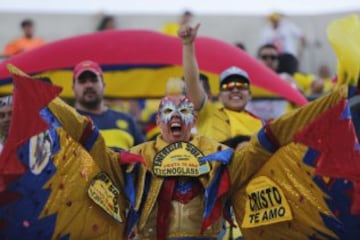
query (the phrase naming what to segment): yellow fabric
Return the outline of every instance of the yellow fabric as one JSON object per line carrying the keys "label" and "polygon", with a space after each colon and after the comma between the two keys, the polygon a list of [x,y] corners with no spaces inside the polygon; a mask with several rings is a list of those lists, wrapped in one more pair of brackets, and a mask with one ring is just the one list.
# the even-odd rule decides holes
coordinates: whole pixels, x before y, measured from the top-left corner
{"label": "yellow fabric", "polygon": [[[228,169],[231,181],[231,189],[238,189],[246,183],[257,170],[267,161],[271,154],[262,148],[262,147],[254,137],[249,144],[243,149],[235,153],[235,156],[228,166]],[[143,205],[138,228],[140,239],[156,239],[156,233],[154,228],[158,197],[164,178],[153,177],[150,186],[149,193]],[[170,226],[168,238],[183,237],[200,237],[199,233],[201,224],[199,220],[203,210],[204,205],[203,200],[197,204],[191,207],[193,213],[193,217],[186,218],[186,223],[184,223],[184,217],[188,212],[177,211],[178,215],[171,215]],[[139,154],[144,157],[146,164],[142,166],[138,179],[138,182],[145,180],[145,175],[147,171],[152,172],[153,159],[156,153],[168,145],[168,143],[164,142],[159,135],[156,141],[146,142],[131,149],[131,152]],[[194,136],[191,143],[199,148],[205,156],[226,148],[226,146],[220,144],[204,136]],[[210,163],[211,169],[210,174],[198,177],[202,185],[206,188],[214,177],[216,172],[221,163],[215,161]],[[216,237],[219,229],[219,221],[207,229],[202,237]],[[143,188],[138,190],[137,199],[137,206],[140,206]],[[184,228],[188,229],[185,232]],[[186,206],[180,206],[183,208]],[[151,229],[151,231],[145,231]]]}
{"label": "yellow fabric", "polygon": [[198,114],[198,118],[196,127],[198,131],[198,134],[206,136],[218,141],[224,141],[238,135],[251,135],[257,132],[262,126],[262,121],[259,119],[244,111],[240,113],[236,113],[232,111],[226,110],[222,107],[223,108],[219,108],[210,102],[208,100]]}
{"label": "yellow fabric", "polygon": [[350,15],[350,16],[334,21],[328,26],[327,33],[328,39],[334,50],[336,54],[338,62],[337,65],[337,84],[335,87],[345,84],[352,85],[356,85],[359,77],[360,69],[360,23],[358,15]]}
{"label": "yellow fabric", "polygon": [[[154,68],[138,68],[129,70],[107,71],[104,72],[104,80],[106,84],[105,93],[105,97],[134,98],[160,98],[164,96],[165,92],[165,87],[168,80],[170,78],[178,77],[183,75],[182,67],[178,66],[166,66],[168,67]],[[74,96],[72,88],[72,70],[53,70],[39,73],[37,77],[45,76],[50,78],[54,84],[63,87],[63,90],[60,96],[66,98],[73,98]],[[208,76],[212,91],[215,96],[219,94],[219,75],[211,72],[201,71]],[[261,97],[271,97],[269,98],[277,97],[277,95],[263,88],[252,85],[251,88],[252,95],[254,98]],[[5,95],[13,92],[13,88],[12,84],[2,85],[0,89],[0,94]]]}
{"label": "yellow fabric", "polygon": [[[223,111],[225,112],[229,119],[230,124],[229,125],[231,134],[229,138],[239,135],[246,135],[250,136],[258,132],[263,125],[262,121],[258,119],[246,112],[245,111],[241,112],[237,112],[225,109]],[[234,239],[235,239],[242,236],[241,232],[239,228],[239,227],[232,228],[230,232],[230,225],[227,221],[225,227],[226,228],[226,232],[223,238],[224,239],[229,239],[229,235],[231,234]],[[224,123],[228,122],[226,119]],[[216,123],[217,125],[220,123]]]}
{"label": "yellow fabric", "polygon": [[[267,176],[279,185],[285,193],[286,197],[291,207],[294,218],[292,221],[273,224],[256,228],[245,228],[241,229],[245,239],[251,239],[256,240],[265,239],[282,240],[286,235],[286,239],[308,239],[308,236],[315,236],[319,239],[325,239],[315,232],[319,230],[334,237],[334,232],[327,228],[321,218],[320,213],[328,216],[334,220],[335,218],[327,207],[325,202],[326,196],[312,181],[314,170],[304,165],[302,159],[307,148],[299,144],[292,143],[295,134],[306,126],[318,116],[347,97],[347,87],[344,86],[337,91],[322,98],[316,100],[304,107],[293,111],[274,121],[269,124],[271,131],[281,147],[271,156],[257,148],[254,154],[252,164],[258,164],[258,161],[267,156],[271,159],[253,176]],[[235,215],[238,223],[244,222],[244,206],[246,198],[245,190],[246,186],[234,190],[232,197],[232,201]],[[239,166],[235,169],[229,168],[230,176],[240,176],[232,172],[243,167]],[[245,153],[242,151],[236,151],[234,159],[239,159],[238,154]],[[239,179],[233,179],[236,183]]]}
{"label": "yellow fabric", "polygon": [[263,126],[262,121],[249,114],[249,113],[244,111],[242,112],[237,112],[225,109],[224,110],[225,112],[229,118],[230,122],[231,136],[244,135],[248,135],[248,136],[252,135],[258,131]]}
{"label": "yellow fabric", "polygon": [[[54,176],[44,185],[44,189],[49,189],[50,194],[47,202],[40,216],[42,218],[56,214],[56,224],[52,239],[57,239],[70,233],[70,239],[120,239],[124,239],[123,234],[125,224],[116,221],[91,201],[87,194],[86,189],[91,179],[101,170],[90,155],[62,129],[58,129],[60,147],[60,151],[55,154],[52,161],[56,168]],[[121,196],[119,199],[121,218],[125,219],[125,199]]]}
{"label": "yellow fabric", "polygon": [[289,221],[293,219],[292,212],[289,206],[288,200],[287,200],[283,191],[275,182],[268,177],[264,176],[259,176],[251,179],[245,190],[249,198],[245,202],[245,214],[244,219],[241,226],[243,228],[251,228],[278,223],[279,222]]}
{"label": "yellow fabric", "polygon": [[145,102],[145,106],[143,110],[142,109],[141,118],[143,122],[145,122],[149,121],[152,114],[157,113],[158,107],[159,109],[160,100],[158,99],[146,99]]}
{"label": "yellow fabric", "polygon": [[[62,127],[75,141],[79,141],[83,134],[86,128],[91,122],[85,117],[76,112],[77,111],[65,103],[59,98],[57,98],[48,105],[49,110],[54,114],[56,118],[60,123]],[[116,184],[118,188],[124,187],[124,182],[123,175],[119,166],[119,158],[118,153],[113,152],[109,150],[105,147],[105,143],[104,139],[100,133],[89,153],[92,157],[99,167],[101,169],[105,169],[107,173],[110,177]]]}
{"label": "yellow fabric", "polygon": [[[310,235],[317,239],[329,239],[322,237],[317,233],[316,229],[320,230],[336,239],[335,234],[325,226],[320,213],[330,217],[336,219],[327,206],[325,201],[327,197],[316,184],[311,180],[314,173],[314,169],[304,164],[302,159],[307,149],[304,145],[291,144],[278,150],[254,177],[265,176],[271,179],[276,183],[285,195],[292,211],[293,219],[289,221],[280,222],[255,228],[242,228],[242,232],[244,239],[258,240],[267,239],[277,240],[284,239],[308,240]],[[233,199],[235,214],[238,218],[238,222],[242,223],[246,220],[243,209],[247,199],[243,193],[244,189],[242,191],[235,193]]]}
{"label": "yellow fabric", "polygon": [[298,72],[294,73],[293,77],[299,86],[300,86],[303,91],[305,95],[309,95],[311,92],[311,86],[312,82],[315,78],[315,76],[311,74],[306,74]]}
{"label": "yellow fabric", "polygon": [[124,149],[128,149],[134,145],[134,139],[132,135],[128,132],[124,131],[120,129],[102,129],[104,130],[100,130],[100,132],[104,138],[105,140],[106,146],[111,147],[121,148]]}
{"label": "yellow fabric", "polygon": [[324,88],[323,92],[326,93],[333,89],[334,84],[333,84],[331,79],[329,78],[325,79],[324,80]]}
{"label": "yellow fabric", "polygon": [[[269,127],[280,145],[278,151],[274,154],[269,152],[262,147],[255,135],[244,148],[236,150],[227,169],[230,177],[231,190],[230,194],[237,222],[241,224],[244,219],[244,207],[246,196],[245,191],[247,182],[254,176],[266,176],[276,183],[283,191],[292,211],[294,220],[264,226],[257,228],[242,228],[245,239],[272,239],[276,240],[285,239],[306,239],[310,236],[322,237],[315,234],[319,231],[334,236],[330,229],[327,229],[319,214],[324,214],[335,219],[327,207],[325,201],[326,196],[318,189],[312,181],[313,169],[303,165],[301,160],[307,147],[292,143],[295,134],[321,114],[347,97],[347,87],[344,86],[337,91],[322,98],[314,101],[303,108],[294,111],[270,123]],[[147,142],[132,148],[131,152],[139,154],[144,158],[146,164],[140,166],[137,178],[136,209],[142,208],[138,229],[141,233],[150,225],[154,224],[153,215],[156,210],[158,196],[164,178],[152,177],[148,196],[142,206],[145,177],[148,172],[152,172],[152,160],[156,153],[167,145],[159,136],[156,141]],[[124,182],[121,169],[118,164],[117,155],[112,152],[108,152],[100,135],[90,152],[99,168],[107,172],[117,185],[121,188]],[[195,136],[191,143],[197,146],[206,156],[226,147],[210,139],[200,136]],[[77,134],[71,134],[72,130],[80,128],[87,120],[79,117],[73,112],[67,112],[66,117],[60,119],[69,134],[76,139]],[[214,176],[215,171],[221,164],[217,162],[211,162],[212,169],[208,176],[198,177],[204,187],[207,187]],[[177,228],[182,220],[180,216],[169,224],[175,227],[169,233],[168,237],[181,237],[183,232]],[[209,231],[203,236],[214,236],[213,228]],[[199,232],[199,222],[195,221],[193,225]],[[203,204],[196,204],[195,208],[202,209]],[[52,104],[51,110],[55,111],[56,102]],[[132,165],[126,170],[132,172]],[[79,167],[69,164],[79,171]],[[75,159],[69,162],[74,164]]]}

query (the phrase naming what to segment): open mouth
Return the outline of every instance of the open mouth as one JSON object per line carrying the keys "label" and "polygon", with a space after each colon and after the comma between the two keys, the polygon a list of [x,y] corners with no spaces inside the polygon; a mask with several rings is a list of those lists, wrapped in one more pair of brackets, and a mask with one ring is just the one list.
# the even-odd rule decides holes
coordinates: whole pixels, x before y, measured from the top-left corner
{"label": "open mouth", "polygon": [[182,125],[180,123],[176,122],[172,123],[170,125],[171,134],[172,132],[173,136],[179,136],[181,135]]}
{"label": "open mouth", "polygon": [[242,100],[243,99],[242,95],[231,95],[228,97],[232,100]]}

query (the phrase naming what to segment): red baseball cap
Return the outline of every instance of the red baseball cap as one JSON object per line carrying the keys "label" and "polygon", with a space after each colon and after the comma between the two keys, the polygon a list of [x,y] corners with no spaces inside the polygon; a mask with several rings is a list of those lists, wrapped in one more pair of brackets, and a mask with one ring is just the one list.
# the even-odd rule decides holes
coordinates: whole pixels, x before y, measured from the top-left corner
{"label": "red baseball cap", "polygon": [[98,63],[95,62],[90,60],[86,60],[81,62],[76,65],[73,71],[73,78],[76,79],[84,72],[87,71],[93,72],[95,74],[99,76],[102,76],[102,70]]}

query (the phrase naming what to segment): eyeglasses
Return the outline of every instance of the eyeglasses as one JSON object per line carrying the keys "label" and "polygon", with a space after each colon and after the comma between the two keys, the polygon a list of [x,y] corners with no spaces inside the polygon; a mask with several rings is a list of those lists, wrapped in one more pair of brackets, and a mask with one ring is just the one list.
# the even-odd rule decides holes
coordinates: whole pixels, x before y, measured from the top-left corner
{"label": "eyeglasses", "polygon": [[248,83],[240,82],[227,82],[229,83],[225,83],[221,84],[220,89],[222,91],[231,91],[236,88],[240,90],[247,90],[249,89],[249,85]]}
{"label": "eyeglasses", "polygon": [[260,57],[262,60],[266,60],[269,59],[273,60],[273,61],[278,59],[278,56],[276,55],[272,55],[268,54],[270,55],[265,54],[264,55],[260,55]]}

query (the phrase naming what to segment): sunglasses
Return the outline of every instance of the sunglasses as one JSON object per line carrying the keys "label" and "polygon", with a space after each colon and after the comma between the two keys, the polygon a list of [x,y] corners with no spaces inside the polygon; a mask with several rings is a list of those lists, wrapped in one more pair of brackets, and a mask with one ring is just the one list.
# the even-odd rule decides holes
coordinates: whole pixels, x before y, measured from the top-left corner
{"label": "sunglasses", "polygon": [[240,90],[247,90],[249,89],[249,85],[248,83],[240,82],[230,82],[226,83],[222,83],[220,87],[221,91],[231,91],[236,88]]}
{"label": "sunglasses", "polygon": [[278,58],[278,56],[276,55],[269,55],[263,54],[265,55],[261,55],[260,58],[264,60],[269,59],[273,60],[277,60]]}

